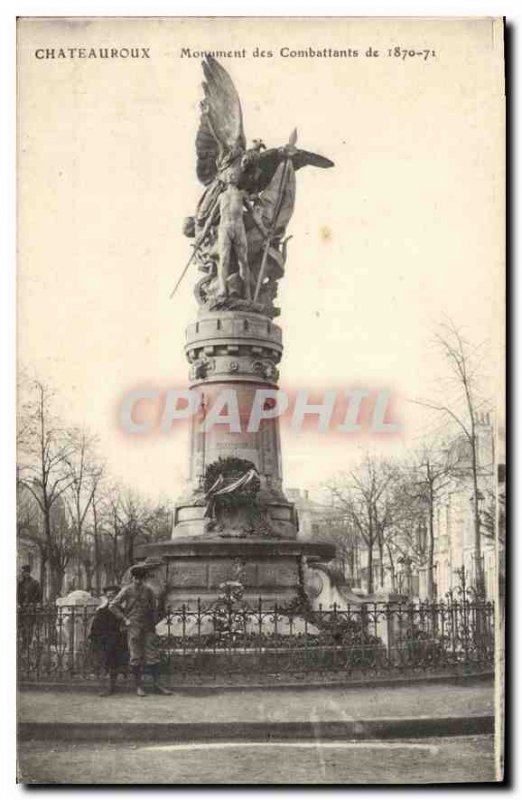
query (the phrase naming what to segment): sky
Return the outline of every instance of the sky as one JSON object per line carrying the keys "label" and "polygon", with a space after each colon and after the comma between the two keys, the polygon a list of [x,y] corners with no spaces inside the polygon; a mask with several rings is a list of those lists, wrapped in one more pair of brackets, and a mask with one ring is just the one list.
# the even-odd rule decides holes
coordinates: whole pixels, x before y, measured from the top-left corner
{"label": "sky", "polygon": [[[62,415],[73,424],[85,425],[100,437],[100,450],[113,477],[149,495],[174,498],[181,490],[186,469],[187,436],[178,431],[171,436],[129,437],[118,429],[117,412],[123,393],[138,385],[185,387],[188,369],[183,355],[184,327],[195,318],[197,307],[192,292],[197,272],[191,269],[174,299],[168,296],[190,253],[180,222],[193,211],[202,190],[196,179],[194,146],[202,77],[200,59],[181,57],[181,49],[247,49],[247,58],[222,59],[241,96],[247,139],[260,138],[269,146],[282,145],[297,126],[300,146],[333,159],[333,170],[299,170],[286,273],[279,290],[285,351],[280,371],[283,388],[389,388],[404,431],[394,440],[282,434],[285,485],[315,488],[358,458],[367,446],[387,455],[408,450],[436,423],[432,415],[408,400],[445,395],[447,367],[431,342],[439,324],[451,318],[474,345],[483,342],[486,383],[502,392],[504,229],[504,152],[501,26],[489,20],[459,21],[335,20],[103,20],[26,20],[19,26],[19,196],[18,362],[55,386]],[[149,47],[150,59],[37,59],[37,48],[81,47]],[[283,58],[278,51],[290,48],[357,48],[358,58]],[[428,58],[387,56],[395,46],[436,52]],[[253,58],[255,46],[274,52],[271,58]],[[370,45],[379,57],[364,56]]]}

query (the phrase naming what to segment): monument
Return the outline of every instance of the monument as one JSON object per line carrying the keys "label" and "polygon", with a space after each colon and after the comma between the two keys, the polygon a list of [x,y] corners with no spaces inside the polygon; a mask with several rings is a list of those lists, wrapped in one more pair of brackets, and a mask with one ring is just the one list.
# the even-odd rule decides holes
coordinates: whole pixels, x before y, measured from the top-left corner
{"label": "monument", "polygon": [[[226,582],[240,583],[244,601],[256,604],[261,595],[265,604],[293,605],[304,595],[303,568],[306,560],[329,561],[335,554],[331,545],[298,541],[298,518],[293,504],[285,496],[282,483],[281,448],[278,417],[269,413],[275,403],[283,346],[281,329],[273,320],[281,313],[276,304],[279,280],[284,276],[289,238],[285,233],[293,212],[296,195],[296,171],[306,166],[328,168],[334,165],[329,159],[297,148],[297,133],[294,129],[286,145],[267,149],[260,139],[247,149],[240,99],[228,72],[210,55],[202,62],[205,80],[199,127],[196,138],[197,176],[205,188],[194,214],[184,221],[183,231],[192,241],[193,252],[179,280],[195,262],[201,274],[194,289],[199,308],[196,319],[186,330],[185,353],[190,366],[190,389],[197,393],[198,409],[191,422],[188,489],[177,503],[171,540],[143,546],[138,555],[151,565],[152,577],[167,582],[167,600],[171,608],[193,607],[198,597],[205,605],[214,602]],[[236,406],[241,428],[208,423],[207,410],[214,407],[219,397]],[[258,430],[250,430],[248,424],[254,404],[265,396]]]}

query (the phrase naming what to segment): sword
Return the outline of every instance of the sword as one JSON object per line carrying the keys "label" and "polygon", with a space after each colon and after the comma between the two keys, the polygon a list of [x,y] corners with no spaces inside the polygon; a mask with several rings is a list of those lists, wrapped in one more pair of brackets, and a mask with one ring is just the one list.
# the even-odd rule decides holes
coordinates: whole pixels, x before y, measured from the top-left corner
{"label": "sword", "polygon": [[188,261],[180,275],[168,299],[172,299],[183,279],[188,269],[193,261],[207,234],[214,217],[214,212],[217,206],[220,197],[219,193],[209,213],[207,221],[197,241],[193,246],[193,251]]}

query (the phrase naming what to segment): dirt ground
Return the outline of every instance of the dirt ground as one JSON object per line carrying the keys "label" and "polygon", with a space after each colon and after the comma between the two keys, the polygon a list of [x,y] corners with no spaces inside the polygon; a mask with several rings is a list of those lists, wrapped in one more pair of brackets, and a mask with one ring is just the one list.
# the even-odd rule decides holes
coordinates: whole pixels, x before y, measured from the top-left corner
{"label": "dirt ground", "polygon": [[277,722],[311,720],[350,720],[395,717],[436,717],[492,714],[494,707],[493,687],[490,682],[476,685],[458,686],[448,684],[418,685],[394,687],[340,689],[333,687],[319,689],[270,691],[249,689],[233,691],[190,689],[177,690],[171,697],[149,696],[141,699],[127,689],[109,698],[100,698],[95,694],[77,691],[65,692],[23,691],[18,695],[18,717],[20,722],[121,722],[213,722],[262,721]]}
{"label": "dirt ground", "polygon": [[136,745],[76,744],[34,742],[20,743],[18,780],[27,783],[98,784],[370,784],[444,783],[466,781],[481,782],[494,782],[493,739],[489,736],[477,736],[385,742],[294,742],[271,744],[241,743]]}

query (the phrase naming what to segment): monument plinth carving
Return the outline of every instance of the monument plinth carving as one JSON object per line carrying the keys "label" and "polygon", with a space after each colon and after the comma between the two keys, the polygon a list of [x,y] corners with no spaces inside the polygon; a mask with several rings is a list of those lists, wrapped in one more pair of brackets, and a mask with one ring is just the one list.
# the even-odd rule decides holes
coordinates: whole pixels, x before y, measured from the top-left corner
{"label": "monument plinth carving", "polygon": [[[196,137],[197,175],[205,188],[194,214],[185,219],[182,232],[193,241],[193,252],[179,280],[195,262],[202,275],[196,282],[195,294],[199,307],[196,321],[187,327],[185,351],[189,366],[190,387],[200,396],[198,412],[191,420],[188,491],[176,506],[172,540],[141,548],[143,556],[150,560],[160,557],[167,575],[171,605],[192,601],[198,596],[212,601],[221,582],[240,580],[246,597],[291,602],[303,588],[302,569],[303,558],[331,559],[334,548],[298,541],[298,520],[293,504],[283,495],[279,417],[262,419],[258,429],[250,430],[248,423],[257,390],[277,390],[283,349],[281,328],[272,320],[281,312],[275,303],[279,280],[283,277],[288,251],[286,229],[295,207],[296,171],[307,165],[323,168],[334,166],[327,158],[296,148],[297,133],[294,129],[286,146],[268,149],[259,139],[247,150],[240,100],[229,74],[209,55],[203,63],[205,81],[199,128]],[[228,395],[238,408],[240,427],[233,430],[222,424],[207,425],[206,415],[218,397]]]}

